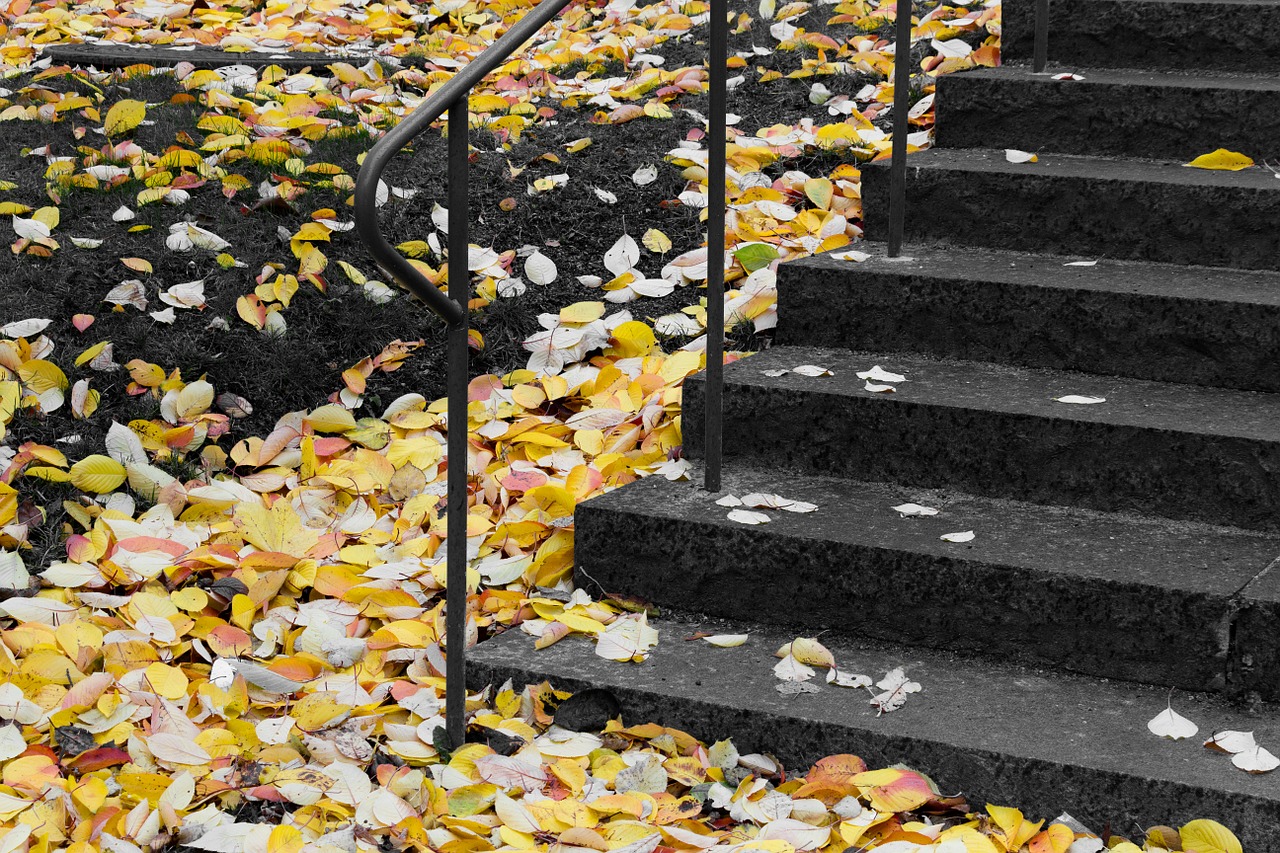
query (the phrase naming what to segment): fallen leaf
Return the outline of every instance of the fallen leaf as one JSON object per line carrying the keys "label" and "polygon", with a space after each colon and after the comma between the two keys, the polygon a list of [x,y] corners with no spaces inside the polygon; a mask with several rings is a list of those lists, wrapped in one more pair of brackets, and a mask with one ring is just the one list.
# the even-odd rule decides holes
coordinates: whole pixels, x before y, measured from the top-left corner
{"label": "fallen leaf", "polygon": [[1212,152],[1200,156],[1183,166],[1211,170],[1222,170],[1237,171],[1249,168],[1255,165],[1254,161],[1246,155],[1220,148]]}
{"label": "fallen leaf", "polygon": [[1167,707],[1166,709],[1148,722],[1147,727],[1155,735],[1173,740],[1178,740],[1194,736],[1198,730],[1198,726],[1193,722]]}
{"label": "fallen leaf", "polygon": [[944,534],[939,538],[943,541],[954,543],[964,543],[972,541],[975,537],[974,531],[970,530],[971,531],[956,532]]}

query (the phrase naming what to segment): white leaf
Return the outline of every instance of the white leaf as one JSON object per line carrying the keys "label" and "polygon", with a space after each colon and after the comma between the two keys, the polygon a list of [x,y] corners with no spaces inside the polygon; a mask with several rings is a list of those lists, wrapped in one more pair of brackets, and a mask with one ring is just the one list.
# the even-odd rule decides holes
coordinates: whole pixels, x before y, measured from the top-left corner
{"label": "white leaf", "polygon": [[7,761],[20,755],[27,750],[26,741],[18,727],[10,724],[0,727],[0,761]]}
{"label": "white leaf", "polygon": [[1191,737],[1197,733],[1198,727],[1195,723],[1179,714],[1169,707],[1148,722],[1147,727],[1155,735],[1175,740]]}
{"label": "white leaf", "polygon": [[845,250],[834,251],[827,253],[827,257],[837,260],[844,261],[863,262],[867,260],[872,256],[868,253],[856,250],[849,249]]}
{"label": "white leaf", "polygon": [[174,285],[167,290],[160,293],[160,300],[169,305],[179,308],[200,308],[205,304],[204,289],[204,279]]}
{"label": "white leaf", "polygon": [[829,668],[826,679],[827,683],[848,688],[858,688],[869,687],[872,685],[872,681],[868,676],[860,674],[844,673],[839,671],[835,668]]}
{"label": "white leaf", "polygon": [[122,282],[107,293],[103,301],[118,305],[130,305],[144,311],[148,305],[145,287],[141,281],[134,279]]}
{"label": "white leaf", "polygon": [[780,377],[791,372],[790,369],[770,369],[762,370],[761,373],[766,376],[774,378]]}
{"label": "white leaf", "polygon": [[658,631],[648,626],[646,614],[621,616],[597,635],[596,655],[611,660],[622,661],[643,660],[658,640]]}
{"label": "white leaf", "polygon": [[606,190],[596,187],[598,188],[593,188],[594,194],[603,202],[610,204],[616,204],[618,199],[616,195]]}
{"label": "white leaf", "polygon": [[290,733],[296,722],[293,717],[284,716],[263,720],[257,723],[255,730],[256,736],[261,742],[272,745],[284,744],[288,742]]}
{"label": "white leaf", "polygon": [[878,708],[880,714],[887,713],[900,708],[905,702],[906,696],[911,693],[920,692],[922,688],[920,684],[909,680],[906,676],[903,668],[899,667],[890,671],[876,686],[885,692],[875,695],[869,703]]}
{"label": "white leaf", "polygon": [[692,335],[701,332],[701,327],[697,320],[687,314],[679,313],[671,313],[657,319],[654,324],[654,330],[657,334],[670,336],[679,335]]}
{"label": "white leaf", "polygon": [[821,688],[814,684],[803,682],[786,681],[775,685],[775,690],[784,695],[808,694],[821,692]]}
{"label": "white leaf", "polygon": [[755,525],[768,523],[772,520],[767,514],[746,510],[736,509],[730,511],[727,516],[729,520],[750,525]]}
{"label": "white leaf", "polygon": [[891,508],[906,517],[917,516],[934,516],[938,514],[939,510],[935,508],[924,506],[914,503],[906,503]]}
{"label": "white leaf", "polygon": [[524,271],[527,278],[533,283],[539,285],[549,284],[555,280],[558,274],[555,263],[548,257],[539,252],[535,252],[525,260]]}
{"label": "white leaf", "polygon": [[940,537],[940,540],[955,543],[964,543],[972,541],[975,537],[974,531],[970,530],[971,531],[957,532],[945,534]]}
{"label": "white leaf", "polygon": [[728,635],[715,635],[701,638],[711,645],[723,648],[727,648],[741,646],[748,638],[749,634],[732,634]]}
{"label": "white leaf", "polygon": [[236,670],[231,661],[225,658],[218,658],[213,662],[210,672],[209,681],[220,689],[229,690],[235,682]]}
{"label": "white leaf", "polygon": [[162,762],[180,764],[205,764],[213,759],[205,749],[184,735],[171,733],[156,733],[146,739],[147,746],[156,759]]}
{"label": "white leaf", "polygon": [[1038,161],[1037,155],[1027,152],[1014,149],[1005,149],[1006,158],[1008,162],[1018,164]]}
{"label": "white leaf", "polygon": [[78,237],[73,236],[69,239],[77,248],[86,249],[95,249],[101,246],[104,241],[103,239]]}
{"label": "white leaf", "polygon": [[972,51],[972,47],[961,39],[953,39],[943,40],[933,39],[930,44],[942,57],[951,58],[961,58],[969,55]]}
{"label": "white leaf", "polygon": [[11,590],[26,590],[30,584],[30,576],[19,553],[14,551],[0,550],[0,588]]}
{"label": "white leaf", "polygon": [[1056,81],[1078,81],[1086,79],[1081,75],[1069,72],[1065,72],[1059,74],[1053,75],[1052,79]]}
{"label": "white leaf", "polygon": [[776,677],[784,681],[807,681],[817,674],[814,669],[796,659],[794,655],[789,653],[774,666],[773,671]]}
{"label": "white leaf", "polygon": [[1280,759],[1261,746],[1254,746],[1253,748],[1242,751],[1234,755],[1232,759],[1232,764],[1239,769],[1255,774],[1271,772],[1280,766]]}
{"label": "white leaf", "polygon": [[112,215],[113,220],[117,222],[127,222],[137,217],[128,207],[122,205]]}
{"label": "white leaf", "polygon": [[23,338],[41,332],[50,325],[52,321],[48,319],[37,319],[33,318],[8,323],[0,328],[5,336],[13,338]]}
{"label": "white leaf", "polygon": [[113,421],[109,429],[105,440],[105,444],[108,455],[122,464],[137,463],[146,463],[147,457],[139,436],[129,428],[117,422]]}
{"label": "white leaf", "polygon": [[1204,747],[1229,754],[1235,754],[1254,749],[1257,745],[1252,731],[1247,732],[1227,730],[1215,733],[1209,740],[1204,742]]}
{"label": "white leaf", "polygon": [[895,393],[896,389],[891,385],[877,384],[867,381],[864,386],[864,390],[871,393]]}
{"label": "white leaf", "polygon": [[14,215],[12,218],[13,228],[18,237],[31,240],[37,240],[48,238],[51,233],[49,226],[39,220],[33,219],[22,219]]}
{"label": "white leaf", "polygon": [[1089,260],[1087,261],[1077,261],[1064,263],[1064,266],[1081,267],[1093,267],[1097,265],[1098,261],[1096,260]]}
{"label": "white leaf", "polygon": [[1101,397],[1084,396],[1076,395],[1069,395],[1053,399],[1058,402],[1072,404],[1079,404],[1084,405],[1099,404],[1105,402],[1105,398]]}
{"label": "white leaf", "polygon": [[624,233],[604,255],[604,265],[616,278],[634,267],[640,258],[640,249],[635,240],[628,235]]}
{"label": "white leaf", "polygon": [[717,500],[716,504],[721,506],[730,507],[738,507],[743,505],[741,500],[732,494],[729,494]]}
{"label": "white leaf", "polygon": [[811,377],[830,376],[835,374],[828,368],[816,365],[801,365],[791,369],[793,373]]}
{"label": "white leaf", "polygon": [[214,853],[244,853],[250,834],[263,828],[269,836],[271,827],[262,824],[240,823],[231,823],[212,827],[194,840],[183,842],[188,846]]}
{"label": "white leaf", "polygon": [[76,606],[45,598],[12,598],[0,603],[0,613],[11,617],[21,622],[35,622],[55,627],[73,618],[78,609]]}
{"label": "white leaf", "polygon": [[281,694],[292,693],[302,688],[306,682],[297,682],[276,673],[261,665],[250,661],[238,659],[233,659],[229,661],[236,672],[245,678],[248,683],[268,692]]}
{"label": "white leaf", "polygon": [[894,383],[906,381],[906,376],[889,372],[883,369],[879,365],[875,365],[869,370],[856,373],[856,376],[861,379],[882,382]]}
{"label": "white leaf", "polygon": [[657,179],[658,170],[656,165],[647,165],[639,168],[633,173],[632,178],[633,182],[638,186],[644,186],[653,182]]}
{"label": "white leaf", "polygon": [[169,307],[160,311],[156,311],[150,312],[150,316],[157,322],[168,324],[173,324],[177,318],[173,307]]}

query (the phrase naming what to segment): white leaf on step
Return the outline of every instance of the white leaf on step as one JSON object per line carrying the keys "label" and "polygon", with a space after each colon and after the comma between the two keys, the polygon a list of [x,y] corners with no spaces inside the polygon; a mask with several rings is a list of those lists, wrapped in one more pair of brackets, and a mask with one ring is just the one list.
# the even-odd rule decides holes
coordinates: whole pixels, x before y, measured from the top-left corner
{"label": "white leaf on step", "polygon": [[755,512],[748,510],[736,509],[729,512],[727,516],[730,520],[741,523],[751,525],[765,524],[771,521],[770,517],[763,513]]}
{"label": "white leaf on step", "polygon": [[1005,149],[1006,160],[1011,163],[1019,164],[1031,162],[1038,162],[1038,156],[1032,153],[1027,152],[1014,149]]}
{"label": "white leaf on step", "polygon": [[907,381],[904,375],[897,374],[886,371],[877,364],[868,370],[856,373],[856,376],[861,379],[892,383]]}
{"label": "white leaf on step", "polygon": [[904,703],[908,694],[922,691],[921,685],[908,679],[903,668],[899,667],[890,671],[876,686],[885,692],[876,695],[870,700],[870,704],[877,708],[880,714],[886,713],[899,709]]}
{"label": "white leaf on step", "polygon": [[1168,706],[1166,709],[1148,722],[1147,727],[1153,734],[1174,740],[1178,740],[1194,736],[1198,730],[1198,725],[1174,711]]}
{"label": "white leaf on step", "polygon": [[788,654],[777,663],[773,669],[775,676],[781,680],[799,682],[806,681],[817,675],[815,670],[797,660],[794,655]]}
{"label": "white leaf on step", "polygon": [[969,531],[957,532],[945,534],[939,538],[943,541],[954,543],[966,543],[972,541],[975,537],[974,531]]}
{"label": "white leaf on step", "polygon": [[834,375],[828,368],[816,365],[801,365],[792,369],[792,372],[809,377],[829,376]]}
{"label": "white leaf on step", "polygon": [[1081,75],[1069,72],[1065,72],[1059,74],[1053,75],[1052,79],[1056,81],[1078,81],[1086,79]]}
{"label": "white leaf on step", "polygon": [[1252,749],[1257,746],[1252,730],[1247,732],[1230,730],[1225,730],[1214,734],[1210,739],[1204,742],[1204,747],[1228,754],[1236,754]]}
{"label": "white leaf on step", "polygon": [[921,505],[914,503],[907,503],[892,507],[892,509],[907,517],[918,516],[934,516],[940,513],[938,509]]}
{"label": "white leaf on step", "polygon": [[732,494],[729,494],[717,500],[716,504],[721,506],[730,507],[738,507],[742,506],[742,501]]}
{"label": "white leaf on step", "polygon": [[817,693],[821,691],[820,687],[814,684],[799,682],[783,682],[775,685],[775,689],[780,693],[784,695],[795,695],[802,694]]}
{"label": "white leaf on step", "polygon": [[809,502],[799,501],[791,501],[779,508],[785,511],[796,513],[808,513],[818,511],[818,506]]}
{"label": "white leaf on step", "polygon": [[1097,265],[1097,260],[1090,260],[1086,261],[1077,261],[1064,263],[1064,266],[1075,267],[1093,267]]}
{"label": "white leaf on step", "polygon": [[789,369],[769,369],[761,371],[762,374],[769,377],[776,378],[791,372]]}
{"label": "white leaf on step", "polygon": [[868,676],[860,674],[844,673],[835,668],[830,668],[826,677],[827,683],[848,688],[856,688],[869,687],[872,685],[872,681]]}
{"label": "white leaf on step", "polygon": [[1239,769],[1256,774],[1271,772],[1280,766],[1280,759],[1261,746],[1254,746],[1253,748],[1242,751],[1234,755],[1232,759],[1232,764]]}
{"label": "white leaf on step", "polygon": [[890,385],[877,384],[867,381],[864,386],[864,390],[871,393],[895,393],[896,389]]}
{"label": "white leaf on step", "polygon": [[641,613],[634,616],[621,616],[612,623],[602,632],[597,635],[596,655],[607,659],[619,661],[643,661],[658,640],[658,631],[648,626],[646,614]]}
{"label": "white leaf on step", "polygon": [[872,256],[868,253],[856,250],[849,249],[847,250],[834,251],[827,253],[827,257],[836,260],[845,261],[862,262],[867,260]]}
{"label": "white leaf on step", "polygon": [[1088,405],[1104,403],[1105,397],[1098,397],[1075,395],[1067,395],[1063,397],[1054,398],[1055,401],[1063,403],[1073,404]]}
{"label": "white leaf on step", "polygon": [[748,638],[748,634],[726,634],[722,635],[715,635],[701,638],[706,642],[714,646],[725,648],[735,647],[743,645]]}

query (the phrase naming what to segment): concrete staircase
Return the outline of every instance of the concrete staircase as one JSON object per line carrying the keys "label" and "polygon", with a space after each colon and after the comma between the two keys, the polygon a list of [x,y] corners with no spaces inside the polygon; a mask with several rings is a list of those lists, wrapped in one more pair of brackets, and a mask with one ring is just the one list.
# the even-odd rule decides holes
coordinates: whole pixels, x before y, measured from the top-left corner
{"label": "concrete staircase", "polygon": [[[1280,4],[1269,0],[1053,0],[1050,74],[1012,65],[938,80],[938,147],[909,158],[906,259],[884,258],[889,178],[882,163],[863,170],[868,262],[838,262],[822,256],[782,265],[776,346],[726,368],[724,492],[652,477],[582,504],[576,514],[576,579],[586,589],[636,595],[661,607],[660,644],[642,665],[611,664],[576,637],[535,653],[531,638],[514,630],[473,651],[473,686],[506,680],[611,688],[622,700],[626,720],[654,719],[712,739],[732,734],[740,749],[770,751],[794,768],[833,752],[856,752],[873,764],[907,763],[930,774],[943,790],[1052,817],[1064,808],[1089,825],[1140,838],[1142,827],[1209,816],[1233,828],[1249,850],[1271,849],[1280,819],[1280,776],[1250,776],[1199,744],[1217,729],[1253,730],[1261,744],[1280,753],[1280,586],[1280,440],[1280,181],[1264,169],[1212,173],[1180,165],[1220,146],[1261,158],[1280,156]],[[824,685],[818,694],[780,696],[771,670],[779,644],[820,633],[844,669],[877,677],[898,665],[925,688],[901,709],[878,718],[865,693]],[[771,523],[752,527],[729,520],[717,497],[767,491],[818,505],[812,514],[768,511]],[[1200,738],[1174,743],[1149,734],[1145,722],[1164,708],[1173,687],[1173,707],[1201,725]],[[1030,56],[1030,1],[1006,0],[1006,61]],[[703,376],[685,383],[685,455],[702,458]],[[868,392],[856,374],[877,365],[906,377],[892,392]],[[751,635],[737,650],[681,640],[698,630]],[[933,517],[906,517],[892,508],[909,501],[941,510]],[[1004,147],[1039,152],[1039,163],[1009,164]],[[807,363],[829,368],[830,377],[777,372]],[[1106,398],[1093,406],[1055,401],[1066,394]],[[947,542],[941,534],[971,530],[972,542]],[[1082,75],[1080,82],[1050,79],[1062,70]]]}

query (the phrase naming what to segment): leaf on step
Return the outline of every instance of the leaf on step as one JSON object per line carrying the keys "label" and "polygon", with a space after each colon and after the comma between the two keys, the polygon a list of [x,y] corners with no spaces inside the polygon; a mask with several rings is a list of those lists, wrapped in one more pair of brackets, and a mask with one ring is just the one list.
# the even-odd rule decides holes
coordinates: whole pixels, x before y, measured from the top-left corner
{"label": "leaf on step", "polygon": [[1077,261],[1064,263],[1064,266],[1079,267],[1093,267],[1097,265],[1097,260],[1090,260],[1086,261]]}
{"label": "leaf on step", "polygon": [[640,614],[620,616],[597,636],[596,655],[607,659],[618,661],[643,661],[658,640],[658,632],[648,625],[646,614]]}
{"label": "leaf on step", "polygon": [[1247,732],[1228,730],[1224,730],[1216,733],[1203,744],[1206,748],[1220,752],[1233,755],[1253,748],[1257,745],[1252,731]]}
{"label": "leaf on step", "polygon": [[830,376],[834,375],[832,371],[825,367],[814,365],[801,365],[792,369],[792,372],[802,375],[810,377]]}
{"label": "leaf on step", "polygon": [[877,384],[867,381],[864,386],[864,390],[871,393],[895,393],[896,389],[890,385]]}
{"label": "leaf on step", "polygon": [[1237,171],[1249,168],[1255,165],[1254,161],[1246,155],[1220,148],[1210,153],[1201,155],[1183,166],[1211,170],[1220,170]]}
{"label": "leaf on step", "polygon": [[743,505],[742,501],[731,493],[715,501],[717,505],[728,507],[739,507]]}
{"label": "leaf on step", "polygon": [[956,532],[944,534],[939,538],[943,541],[954,543],[966,543],[972,541],[975,537],[974,531],[970,530],[971,531]]}
{"label": "leaf on step", "polygon": [[1260,745],[1256,745],[1252,748],[1239,752],[1232,757],[1232,764],[1239,769],[1255,774],[1267,773],[1273,771],[1280,766],[1280,759]]}
{"label": "leaf on step", "polygon": [[1155,735],[1173,740],[1178,740],[1194,736],[1198,730],[1198,725],[1174,711],[1168,706],[1166,709],[1148,722],[1147,727]]}
{"label": "leaf on step", "polygon": [[802,682],[789,681],[780,683],[775,685],[775,689],[780,693],[784,695],[793,695],[817,693],[822,690],[818,685]]}
{"label": "leaf on step", "polygon": [[816,670],[797,660],[795,656],[788,653],[773,668],[774,675],[783,681],[796,682],[807,681],[816,675]]}
{"label": "leaf on step", "polygon": [[1078,81],[1086,79],[1081,75],[1069,72],[1065,72],[1059,74],[1053,75],[1052,79],[1056,81]]}
{"label": "leaf on step", "polygon": [[833,667],[829,669],[826,678],[827,683],[836,685],[841,687],[852,688],[870,687],[873,681],[866,675],[842,672]]}
{"label": "leaf on step", "polygon": [[862,262],[867,260],[872,256],[868,253],[851,249],[835,251],[830,252],[827,256],[834,260],[858,262]]}
{"label": "leaf on step", "polygon": [[1054,400],[1061,403],[1087,405],[1098,404],[1105,402],[1105,397],[1098,397],[1075,395],[1068,395],[1058,398],[1054,398]]}
{"label": "leaf on step", "polygon": [[717,635],[705,636],[701,638],[711,645],[723,648],[729,648],[743,645],[748,638],[749,634],[725,634]]}
{"label": "leaf on step", "polygon": [[741,523],[751,525],[756,525],[768,523],[772,520],[769,516],[763,513],[746,510],[737,509],[729,512],[727,516],[730,520]]}
{"label": "leaf on step", "polygon": [[1011,163],[1019,164],[1031,162],[1031,163],[1038,162],[1038,156],[1035,154],[1014,149],[1005,149],[1006,160]]}
{"label": "leaf on step", "polygon": [[870,700],[870,704],[878,709],[878,715],[891,712],[902,707],[906,700],[907,695],[921,691],[922,687],[919,683],[909,680],[901,666],[888,672],[876,685],[882,692],[876,695]]}
{"label": "leaf on step", "polygon": [[858,378],[871,381],[880,382],[895,383],[907,381],[905,376],[900,374],[892,373],[883,369],[879,365],[875,365],[870,370],[859,372],[855,374]]}
{"label": "leaf on step", "polygon": [[924,516],[934,516],[940,513],[938,509],[921,505],[914,503],[905,503],[891,508],[905,517]]}

